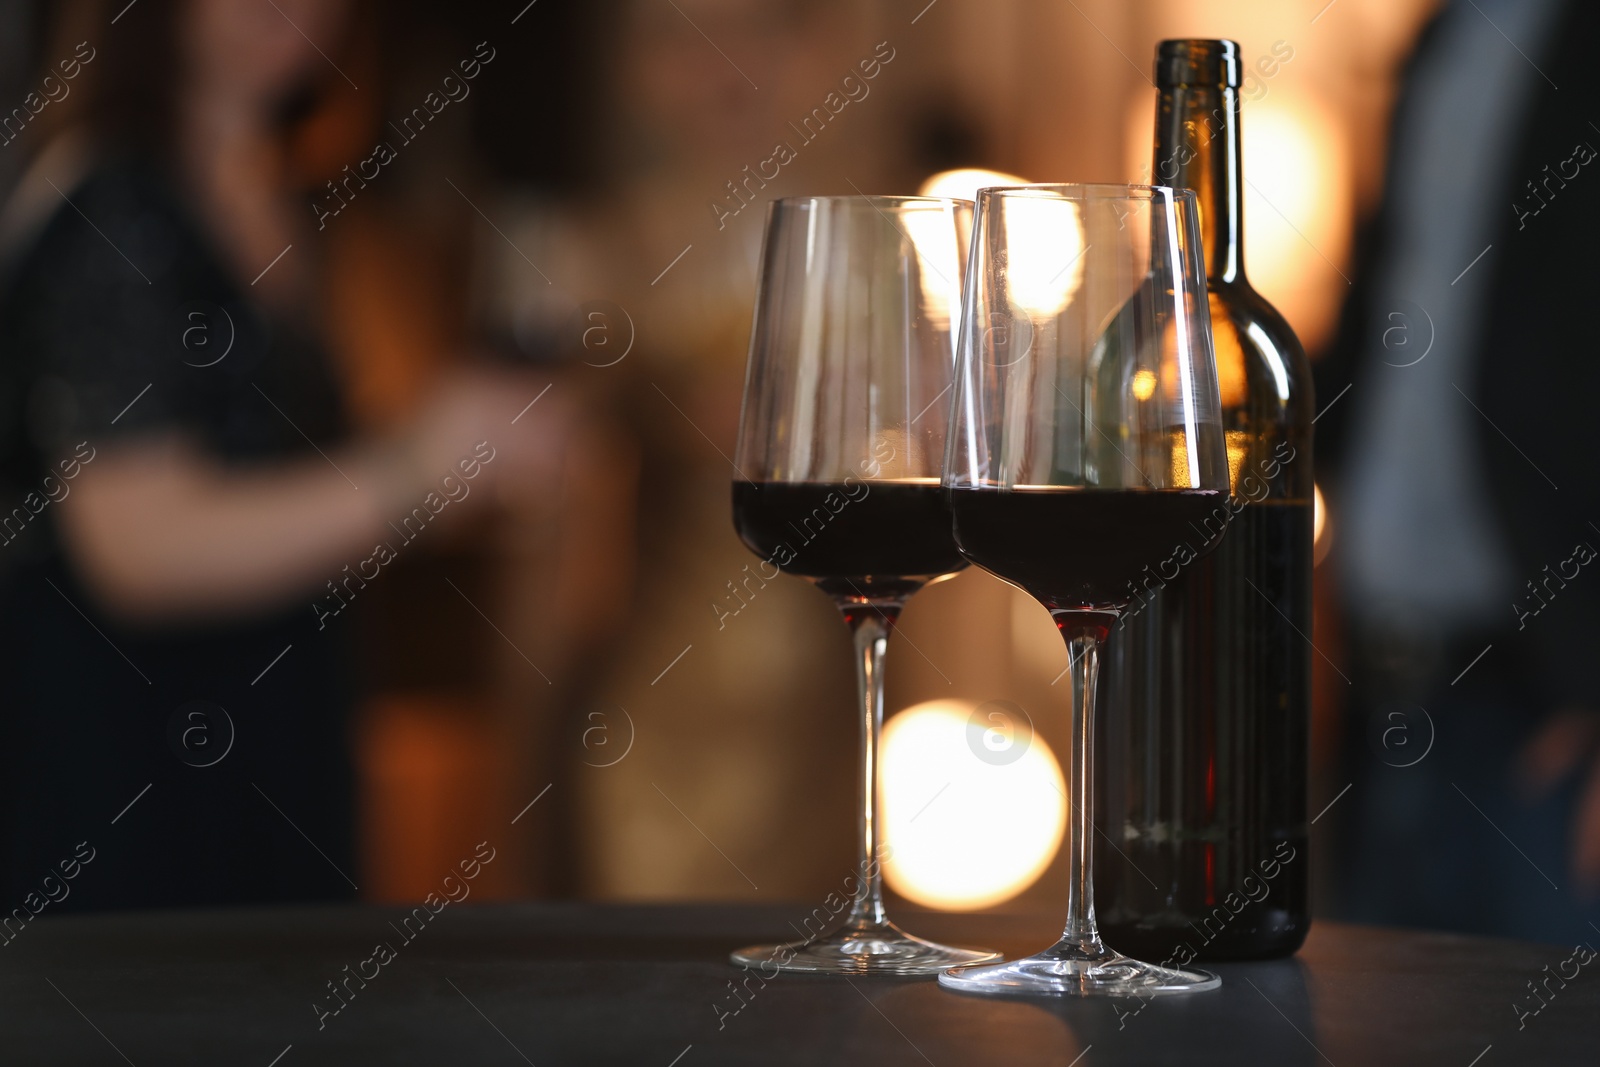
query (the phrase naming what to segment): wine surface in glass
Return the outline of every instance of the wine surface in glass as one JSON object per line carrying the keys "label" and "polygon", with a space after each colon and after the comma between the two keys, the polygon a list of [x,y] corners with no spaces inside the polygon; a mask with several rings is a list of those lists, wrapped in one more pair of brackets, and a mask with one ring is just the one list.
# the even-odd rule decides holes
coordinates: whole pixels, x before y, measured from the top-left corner
{"label": "wine surface in glass", "polygon": [[1224,523],[1227,513],[1221,492],[1209,490],[1104,489],[1045,486],[1008,489],[959,488],[949,491],[956,538],[965,557],[1026,591],[1053,610],[1114,611],[1127,605],[1146,566],[1153,570],[1187,544],[1196,555],[1213,540],[1205,521],[1221,506]]}
{"label": "wine surface in glass", "polygon": [[955,546],[945,490],[932,478],[885,481],[851,479],[847,482],[735,482],[733,486],[734,525],[746,546],[782,571],[812,579],[826,594],[843,597],[903,599],[931,580],[963,569],[967,564]]}

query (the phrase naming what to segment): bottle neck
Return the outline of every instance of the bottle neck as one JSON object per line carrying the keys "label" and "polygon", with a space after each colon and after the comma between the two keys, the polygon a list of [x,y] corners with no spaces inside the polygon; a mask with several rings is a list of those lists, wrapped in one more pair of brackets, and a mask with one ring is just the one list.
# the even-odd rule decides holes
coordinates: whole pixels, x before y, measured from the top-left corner
{"label": "bottle neck", "polygon": [[1209,284],[1243,283],[1244,279],[1242,252],[1242,177],[1239,132],[1239,91],[1224,86],[1176,85],[1160,89],[1157,119],[1154,182],[1194,190],[1197,195]]}

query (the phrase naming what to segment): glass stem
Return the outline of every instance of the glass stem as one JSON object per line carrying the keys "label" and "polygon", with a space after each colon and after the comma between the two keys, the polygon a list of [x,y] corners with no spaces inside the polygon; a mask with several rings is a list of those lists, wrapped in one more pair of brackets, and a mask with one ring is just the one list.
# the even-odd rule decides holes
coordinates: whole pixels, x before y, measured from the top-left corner
{"label": "glass stem", "polygon": [[1072,704],[1071,708],[1072,750],[1071,758],[1068,866],[1069,879],[1068,914],[1062,938],[1062,945],[1093,956],[1104,951],[1097,929],[1093,895],[1092,866],[1093,802],[1094,789],[1093,734],[1099,647],[1105,634],[1103,627],[1074,625],[1068,617],[1056,619],[1065,636],[1070,658]]}
{"label": "glass stem", "polygon": [[860,763],[858,781],[860,809],[859,884],[846,925],[856,928],[881,926],[888,923],[882,897],[882,873],[879,853],[881,828],[878,781],[880,740],[884,705],[883,662],[887,641],[902,607],[897,602],[841,604],[841,610],[851,628],[855,648],[861,716]]}

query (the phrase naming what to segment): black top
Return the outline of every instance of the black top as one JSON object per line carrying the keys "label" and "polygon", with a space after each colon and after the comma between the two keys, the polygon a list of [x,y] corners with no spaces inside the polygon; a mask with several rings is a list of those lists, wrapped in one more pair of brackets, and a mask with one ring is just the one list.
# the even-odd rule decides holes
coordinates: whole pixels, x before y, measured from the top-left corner
{"label": "black top", "polygon": [[[1477,438],[1478,476],[1487,484],[1500,528],[1506,533],[1517,581],[1552,582],[1553,598],[1527,633],[1517,628],[1514,603],[1539,604],[1525,587],[1506,605],[1503,626],[1483,636],[1528,684],[1527,712],[1567,706],[1600,707],[1600,677],[1592,662],[1600,641],[1600,582],[1560,581],[1559,570],[1583,561],[1573,553],[1579,543],[1600,547],[1600,481],[1593,476],[1592,400],[1600,391],[1600,362],[1593,355],[1595,293],[1600,282],[1600,201],[1583,182],[1584,164],[1577,180],[1559,178],[1558,169],[1600,153],[1600,131],[1589,120],[1600,112],[1600,86],[1591,75],[1592,42],[1600,31],[1600,5],[1565,2],[1548,54],[1539,57],[1533,97],[1518,129],[1512,166],[1494,199],[1499,220],[1494,240],[1475,269],[1491,274],[1471,361],[1472,374],[1457,384],[1483,414],[1468,418]],[[1377,266],[1393,255],[1395,200],[1388,195],[1358,238],[1356,281],[1328,356],[1316,365],[1318,397],[1335,398],[1349,386],[1358,389],[1376,372],[1372,325],[1375,302],[1401,295],[1376,293]],[[1346,399],[1317,422],[1318,477],[1335,493],[1356,406]],[[1440,47],[1438,28],[1447,19],[1480,17],[1470,7],[1448,4],[1423,33],[1410,64]],[[1519,210],[1539,206],[1527,183],[1550,180],[1554,194],[1537,219],[1522,219]],[[1397,111],[1408,106],[1411,79],[1405,78]]]}
{"label": "black top", "polygon": [[304,606],[206,624],[139,626],[109,616],[80,581],[61,543],[56,516],[84,467],[126,438],[178,430],[216,459],[237,467],[316,455],[307,437],[324,447],[341,431],[340,407],[325,358],[316,348],[255,308],[162,174],[134,161],[106,161],[73,189],[29,247],[9,263],[0,304],[0,734],[0,913],[37,911],[49,877],[86,842],[97,858],[56,909],[314,899],[351,893],[350,773],[345,732],[351,697],[337,630],[317,631],[310,590]]}

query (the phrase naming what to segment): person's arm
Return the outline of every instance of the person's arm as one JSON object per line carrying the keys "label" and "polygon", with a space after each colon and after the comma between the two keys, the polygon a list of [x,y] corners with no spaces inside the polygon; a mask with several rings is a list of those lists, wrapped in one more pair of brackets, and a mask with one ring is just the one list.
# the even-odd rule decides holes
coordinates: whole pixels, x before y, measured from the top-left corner
{"label": "person's arm", "polygon": [[[546,481],[558,467],[562,433],[559,407],[547,400],[537,415],[511,423],[533,388],[526,380],[504,376],[467,382],[445,390],[404,437],[257,469],[232,470],[207,457],[179,435],[132,439],[105,446],[82,470],[60,507],[59,520],[69,556],[91,591],[114,613],[138,621],[200,619],[249,613],[317,596],[326,582],[340,578],[342,568],[371,556],[377,543],[400,540],[388,523],[400,521],[432,493],[457,515],[490,499],[497,483]],[[462,474],[463,459],[474,475]]]}
{"label": "person's arm", "polygon": [[69,552],[87,583],[109,609],[123,616],[147,619],[241,612],[282,602],[334,577],[345,563],[364,557],[381,537],[387,509],[382,487],[392,480],[382,457],[344,454],[334,458],[339,470],[317,458],[255,473],[229,473],[177,436],[107,446],[83,471],[61,508],[60,523]]}

